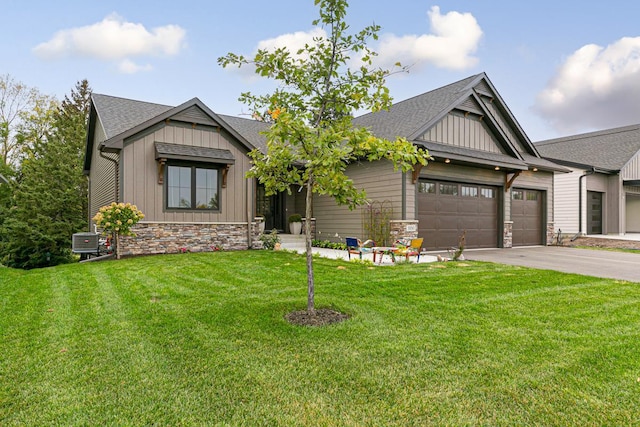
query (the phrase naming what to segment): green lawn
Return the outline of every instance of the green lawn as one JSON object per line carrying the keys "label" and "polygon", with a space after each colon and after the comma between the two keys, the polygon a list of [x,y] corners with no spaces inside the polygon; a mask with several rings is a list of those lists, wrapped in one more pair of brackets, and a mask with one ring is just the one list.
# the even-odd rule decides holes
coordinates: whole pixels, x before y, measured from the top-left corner
{"label": "green lawn", "polygon": [[70,265],[27,272],[0,268],[0,425],[311,425],[315,426],[462,425],[638,425],[640,418],[640,284],[507,266],[468,262],[374,267],[353,263],[315,259],[317,307],[331,306],[352,315],[349,321],[322,328],[292,326],[282,316],[292,310],[306,307],[305,261],[302,256],[283,252],[253,251],[170,255]]}

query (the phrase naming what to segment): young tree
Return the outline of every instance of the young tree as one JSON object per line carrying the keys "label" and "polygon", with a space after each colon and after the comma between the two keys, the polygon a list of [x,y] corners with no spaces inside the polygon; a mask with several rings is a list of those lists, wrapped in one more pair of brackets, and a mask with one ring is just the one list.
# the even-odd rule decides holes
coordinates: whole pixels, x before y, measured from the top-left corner
{"label": "young tree", "polygon": [[78,83],[71,93],[71,101],[68,97],[54,110],[37,116],[51,118],[50,129],[43,137],[34,140],[34,145],[20,164],[19,177],[13,188],[12,201],[13,205],[2,230],[0,256],[8,266],[20,268],[31,268],[55,265],[70,260],[72,234],[85,228],[88,220],[87,205],[87,182],[82,173],[85,136],[85,126],[88,113],[90,89],[86,80]]}
{"label": "young tree", "polygon": [[[265,187],[267,195],[285,191],[290,193],[293,184],[306,188],[306,246],[308,298],[307,309],[312,315],[315,311],[310,219],[313,194],[330,195],[339,204],[348,205],[351,210],[366,201],[366,192],[357,189],[345,172],[348,165],[364,159],[370,161],[385,159],[392,161],[396,170],[409,171],[417,164],[426,165],[430,154],[402,138],[391,141],[376,137],[367,129],[353,127],[352,114],[361,110],[377,111],[389,108],[392,102],[384,82],[392,71],[374,68],[371,61],[376,54],[366,46],[369,39],[376,39],[380,27],[373,24],[354,34],[348,34],[345,20],[348,4],[346,0],[314,0],[319,9],[319,18],[312,23],[326,29],[326,36],[318,37],[297,52],[291,52],[284,47],[270,51],[262,48],[250,59],[231,53],[217,60],[222,67],[254,65],[257,74],[281,82],[281,87],[270,94],[257,96],[244,92],[239,99],[250,107],[254,115],[260,116],[267,112],[266,120],[272,123],[265,135],[267,139],[267,154],[256,150],[250,153],[253,165],[247,176],[257,178]],[[352,61],[358,61],[357,67],[350,67]],[[405,70],[398,63],[399,71]]]}
{"label": "young tree", "polygon": [[0,76],[0,163],[5,165],[17,163],[17,159],[21,152],[23,139],[18,138],[18,128],[24,123],[25,119],[23,115],[35,111],[37,103],[44,108],[50,98],[40,94],[37,89],[29,87],[22,83],[17,81],[7,74]]}

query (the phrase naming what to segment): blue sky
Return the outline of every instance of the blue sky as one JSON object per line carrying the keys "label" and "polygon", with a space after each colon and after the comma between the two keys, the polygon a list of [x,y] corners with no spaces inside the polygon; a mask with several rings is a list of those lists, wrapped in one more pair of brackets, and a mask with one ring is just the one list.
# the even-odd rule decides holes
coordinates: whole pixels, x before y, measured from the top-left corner
{"label": "blue sky", "polygon": [[[373,1],[355,0],[350,3],[347,20],[354,32],[373,22],[381,26],[380,41],[370,46],[379,52],[382,64],[397,62],[412,64],[409,74],[390,76],[387,84],[396,102],[485,71],[532,141],[600,129],[640,123],[640,28],[637,10],[628,0],[601,2],[568,1],[502,2],[486,0],[434,1],[418,0]],[[274,86],[247,73],[218,67],[216,59],[228,52],[250,55],[259,47],[285,42],[292,47],[315,31],[311,24],[318,14],[312,0],[221,2],[198,0],[175,2],[136,0],[106,2],[67,0],[62,2],[19,0],[2,0],[0,75],[9,74],[14,79],[61,99],[80,79],[87,78],[94,92],[175,106],[196,96],[217,113],[239,115],[249,112],[237,99],[241,92],[266,93]]]}

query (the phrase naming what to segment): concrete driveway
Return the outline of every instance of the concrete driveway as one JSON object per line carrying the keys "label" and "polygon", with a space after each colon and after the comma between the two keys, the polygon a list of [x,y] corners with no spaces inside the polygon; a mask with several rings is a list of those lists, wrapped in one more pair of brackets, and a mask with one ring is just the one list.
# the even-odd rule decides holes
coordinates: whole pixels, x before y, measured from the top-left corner
{"label": "concrete driveway", "polygon": [[538,246],[534,247],[521,247],[505,249],[470,250],[463,252],[467,260],[484,261],[551,270],[588,275],[598,277],[640,282],[640,254],[599,250],[583,249],[552,246]]}

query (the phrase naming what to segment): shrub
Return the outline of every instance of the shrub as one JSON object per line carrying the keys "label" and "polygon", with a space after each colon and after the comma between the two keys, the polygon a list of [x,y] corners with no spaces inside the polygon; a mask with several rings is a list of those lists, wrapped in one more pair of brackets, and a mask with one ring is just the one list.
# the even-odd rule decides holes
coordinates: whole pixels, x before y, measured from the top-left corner
{"label": "shrub", "polygon": [[96,225],[102,229],[102,233],[107,235],[111,234],[115,234],[116,250],[116,258],[120,259],[119,237],[123,235],[128,236],[135,236],[131,229],[139,221],[144,218],[144,215],[136,206],[129,203],[118,203],[114,202],[109,205],[101,207],[98,212],[93,218]]}
{"label": "shrub", "polygon": [[276,244],[281,242],[276,229],[274,229],[269,233],[262,233],[259,239],[263,242],[263,247],[268,250],[272,250],[274,249]]}
{"label": "shrub", "polygon": [[93,218],[94,221],[98,227],[102,228],[104,234],[110,234],[115,233],[121,235],[129,235],[136,236],[131,232],[131,228],[145,216],[136,206],[129,203],[114,203],[101,207],[98,212]]}
{"label": "shrub", "polygon": [[300,214],[293,214],[289,216],[288,221],[289,223],[300,222],[302,221],[302,218]]}
{"label": "shrub", "polygon": [[333,242],[329,240],[321,240],[316,239],[312,240],[312,247],[326,248],[340,250],[346,250],[347,248],[346,244],[341,242]]}

